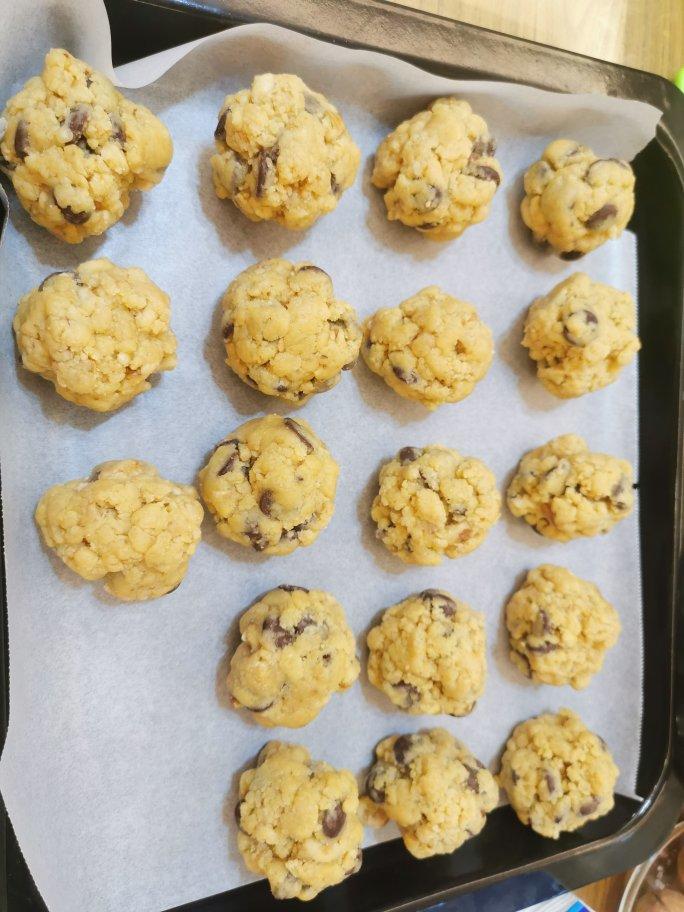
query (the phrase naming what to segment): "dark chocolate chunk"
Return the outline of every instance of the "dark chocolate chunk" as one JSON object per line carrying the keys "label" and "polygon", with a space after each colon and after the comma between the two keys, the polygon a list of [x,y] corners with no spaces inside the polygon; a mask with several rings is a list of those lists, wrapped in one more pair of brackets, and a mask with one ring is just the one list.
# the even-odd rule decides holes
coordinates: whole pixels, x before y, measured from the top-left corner
{"label": "dark chocolate chunk", "polygon": [[268,540],[263,535],[257,525],[248,525],[245,530],[245,534],[249,539],[253,549],[258,552],[262,551],[268,546]]}
{"label": "dark chocolate chunk", "polygon": [[82,138],[89,118],[90,110],[86,105],[78,105],[71,109],[67,121],[67,125],[72,134],[72,138],[71,143],[77,143]]}
{"label": "dark chocolate chunk", "polygon": [[345,824],[347,815],[342,808],[341,804],[337,803],[334,807],[325,811],[323,815],[322,824],[322,828],[325,835],[329,838],[334,838],[339,835]]}
{"label": "dark chocolate chunk", "polygon": [[222,111],[219,117],[214,133],[215,138],[225,137],[225,123],[227,115],[231,108],[227,108],[226,110]]}
{"label": "dark chocolate chunk", "polygon": [[584,222],[585,227],[591,230],[601,225],[608,220],[615,217],[617,214],[617,207],[609,202],[600,208],[587,218]]}
{"label": "dark chocolate chunk", "polygon": [[430,604],[441,609],[446,617],[451,617],[456,613],[457,606],[455,601],[440,591],[435,589],[429,589],[421,592],[420,595],[423,600],[430,602]]}
{"label": "dark chocolate chunk", "polygon": [[[420,692],[416,686],[404,681],[401,681],[392,686],[396,689],[404,692],[404,706],[408,708],[416,704],[420,699]],[[410,551],[410,546],[407,541],[407,550]]]}
{"label": "dark chocolate chunk", "polygon": [[465,172],[479,180],[491,181],[497,184],[497,187],[500,183],[501,177],[498,171],[489,166],[483,165],[474,165]]}
{"label": "dark chocolate chunk", "polygon": [[295,434],[306,447],[307,454],[310,454],[314,452],[314,447],[304,434],[299,423],[289,417],[284,419],[284,425]]}
{"label": "dark chocolate chunk", "polygon": [[295,635],[299,636],[306,628],[311,626],[315,626],[315,621],[310,616],[306,615],[295,625],[294,630]]}
{"label": "dark chocolate chunk", "polygon": [[599,800],[597,797],[593,797],[586,801],[581,805],[579,809],[579,813],[583,816],[588,816],[594,813],[597,809],[599,805]]}
{"label": "dark chocolate chunk", "polygon": [[222,333],[224,339],[227,340],[232,338],[234,333],[234,325],[231,321],[224,326]]}
{"label": "dark chocolate chunk", "polygon": [[75,212],[70,206],[62,207],[58,205],[59,208],[65,220],[70,223],[76,225],[84,224],[90,217],[92,213],[88,212]]}
{"label": "dark chocolate chunk", "polygon": [[377,804],[382,804],[385,800],[386,795],[384,789],[377,787],[376,780],[379,779],[384,767],[377,764],[371,768],[366,781],[366,791],[370,799]]}
{"label": "dark chocolate chunk", "polygon": [[354,368],[356,364],[358,359],[354,359],[354,360],[342,366],[342,370],[344,371],[348,371]]}
{"label": "dark chocolate chunk", "polygon": [[408,446],[401,449],[398,454],[399,461],[401,465],[405,465],[418,459],[422,453],[421,449],[414,447]]}
{"label": "dark chocolate chunk", "polygon": [[329,665],[332,659],[332,657],[330,653],[327,653],[322,655],[322,660],[325,666]]}
{"label": "dark chocolate chunk", "polygon": [[236,439],[229,439],[218,442],[214,448],[214,453],[219,449],[224,446],[228,446],[228,445],[237,447],[240,442]]}
{"label": "dark chocolate chunk", "polygon": [[256,186],[255,191],[257,197],[262,195],[270,174],[275,170],[275,166],[279,153],[279,149],[276,144],[270,148],[262,150],[259,154],[258,158]]}
{"label": "dark chocolate chunk", "polygon": [[228,440],[230,441],[225,441],[217,446],[222,446],[233,445],[235,448],[234,452],[230,455],[222,466],[217,472],[217,476],[223,476],[234,468],[239,459],[238,441],[234,440]]}
{"label": "dark chocolate chunk", "polygon": [[408,371],[398,366],[393,366],[392,371],[398,379],[408,385],[412,385],[417,382],[418,378],[414,371]]}
{"label": "dark chocolate chunk", "polygon": [[337,180],[335,175],[331,171],[330,181],[331,191],[335,196],[339,196],[341,192],[341,187]]}
{"label": "dark chocolate chunk", "polygon": [[272,515],[271,511],[274,503],[274,499],[273,492],[266,490],[261,495],[259,499],[259,508],[267,517]]}
{"label": "dark chocolate chunk", "polygon": [[401,735],[396,740],[393,747],[394,756],[399,764],[405,764],[406,756],[412,745],[413,739],[411,735]]}
{"label": "dark chocolate chunk", "polygon": [[[563,335],[566,340],[577,347],[583,347],[593,340],[596,336],[598,331],[598,319],[595,313],[587,308],[572,312],[566,319],[564,324]],[[572,318],[579,319],[585,327],[585,331],[580,334],[576,334],[571,331],[568,326],[568,321]]]}
{"label": "dark chocolate chunk", "polygon": [[28,123],[22,119],[18,121],[15,132],[14,143],[15,152],[19,159],[24,160],[28,153],[30,148],[28,130]]}
{"label": "dark chocolate chunk", "polygon": [[309,527],[314,518],[313,516],[306,520],[294,526],[288,530],[284,530],[281,534],[281,539],[295,540],[300,532]]}
{"label": "dark chocolate chunk", "polygon": [[473,159],[479,158],[485,156],[493,156],[496,150],[496,144],[494,138],[488,138],[480,137],[474,142],[470,158]]}
{"label": "dark chocolate chunk", "polygon": [[550,771],[546,770],[544,772],[544,779],[548,789],[549,795],[553,795],[556,791],[558,786],[557,785],[556,779]]}
{"label": "dark chocolate chunk", "polygon": [[294,633],[282,627],[278,619],[273,617],[267,617],[262,624],[262,630],[271,632],[274,637],[276,648],[281,649],[293,642],[296,637]]}
{"label": "dark chocolate chunk", "polygon": [[516,771],[512,769],[511,772],[511,776],[512,782],[514,785],[518,782],[520,777],[519,776],[516,772]]}

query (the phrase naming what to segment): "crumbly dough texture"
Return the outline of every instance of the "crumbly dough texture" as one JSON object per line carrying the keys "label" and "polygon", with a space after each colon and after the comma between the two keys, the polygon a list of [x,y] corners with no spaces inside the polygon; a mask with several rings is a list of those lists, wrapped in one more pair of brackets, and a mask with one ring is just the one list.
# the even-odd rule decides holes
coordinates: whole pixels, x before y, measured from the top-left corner
{"label": "crumbly dough texture", "polygon": [[574,434],[567,434],[556,438],[524,455],[508,490],[508,506],[514,516],[521,517],[543,536],[563,542],[579,537],[608,532],[615,524],[629,515],[633,507],[632,468],[628,461],[608,455],[590,452],[584,439]]}
{"label": "crumbly dough texture", "polygon": [[614,807],[614,790],[619,771],[607,747],[600,737],[588,730],[579,717],[569,709],[562,709],[556,714],[546,714],[527,720],[516,727],[508,741],[503,755],[499,780],[520,820],[542,836],[555,839],[563,832],[573,831],[609,812]]}
{"label": "crumbly dough texture", "polygon": [[405,447],[380,469],[379,490],[372,504],[371,515],[377,526],[377,536],[389,550],[406,563],[429,565],[439,564],[444,556],[451,558],[459,557],[472,551],[482,543],[489,529],[499,519],[501,500],[493,473],[478,459],[462,456],[455,451],[439,445],[433,445],[422,448]]}
{"label": "crumbly dough texture", "polygon": [[266,394],[299,403],[313,394],[330,389],[340,380],[341,371],[351,369],[357,360],[361,341],[361,330],[354,310],[350,305],[334,297],[332,281],[325,271],[309,262],[294,264],[282,259],[269,259],[253,265],[238,275],[223,297],[222,332],[227,355],[227,363],[242,380]]}
{"label": "crumbly dough texture", "polygon": [[444,403],[460,401],[470,394],[479,380],[487,373],[493,357],[493,344],[491,331],[479,318],[475,307],[449,295],[436,286],[428,286],[396,307],[381,309],[365,321],[362,353],[368,367],[382,378],[398,395],[420,402],[431,410]]}
{"label": "crumbly dough texture", "polygon": [[451,97],[435,99],[425,110],[404,121],[384,139],[377,150],[372,177],[373,185],[385,191],[384,198],[389,220],[397,220],[436,240],[444,241],[458,237],[466,228],[483,220],[488,214],[489,206],[502,179],[502,169],[494,156],[495,146],[485,121],[473,112],[468,102]]}
{"label": "crumbly dough texture", "polygon": [[506,609],[506,622],[511,650],[509,656],[522,673],[539,683],[554,685],[570,685],[576,689],[583,689],[601,668],[607,651],[617,642],[621,627],[618,612],[603,597],[595,585],[578,577],[564,567],[542,564],[529,572],[524,583],[509,600]]}
{"label": "crumbly dough texture", "polygon": [[537,375],[546,388],[560,398],[574,397],[603,388],[616,380],[624,367],[631,362],[640,347],[640,342],[635,332],[636,318],[635,304],[630,294],[592,280],[584,273],[576,273],[553,288],[547,295],[536,300],[530,308],[525,323],[522,345],[529,350],[529,355],[537,363]]}
{"label": "crumbly dough texture", "polygon": [[203,510],[194,487],[174,483],[160,477],[155,467],[145,462],[134,460],[118,460],[104,463],[95,468],[89,479],[80,479],[51,487],[42,497],[37,506],[35,517],[46,545],[53,549],[66,565],[87,580],[105,579],[105,588],[112,595],[127,602],[157,598],[176,589],[185,576],[190,558],[200,541]]}
{"label": "crumbly dough texture", "polygon": [[164,124],[144,106],[130,101],[118,92],[106,77],[62,49],[52,49],[46,56],[42,74],[33,78],[8,102],[2,115],[6,125],[0,140],[0,168],[11,180],[20,202],[35,222],[66,242],[77,243],[89,236],[101,234],[122,217],[129,205],[131,190],[148,190],[160,181],[172,157],[172,141]]}
{"label": "crumbly dough texture", "polygon": [[429,589],[410,597],[386,610],[379,624],[371,628],[367,636],[369,653],[367,670],[370,682],[384,692],[394,704],[412,714],[447,714],[460,717],[471,712],[484,689],[486,677],[485,633],[483,616],[444,591]]}
{"label": "crumbly dough texture", "polygon": [[606,240],[618,237],[627,225],[633,212],[635,177],[629,163],[615,158],[599,159],[591,149],[572,140],[558,139],[546,147],[541,159],[530,167],[524,177],[525,196],[521,204],[521,216],[538,243],[546,242],[566,259],[575,259],[603,244]]}
{"label": "crumbly dough texture", "polygon": [[340,882],[360,869],[362,861],[361,847],[363,827],[358,816],[359,804],[357,782],[349,771],[336,769],[323,761],[313,761],[305,748],[294,744],[272,741],[267,743],[258,756],[256,767],[246,770],[240,777],[238,802],[235,813],[238,830],[238,848],[248,869],[267,878],[274,898],[311,900],[323,890]]}
{"label": "crumbly dough texture", "polygon": [[304,420],[272,415],[247,421],[217,445],[207,464],[200,473],[200,488],[203,499],[214,517],[220,535],[269,555],[282,555],[290,553],[300,546],[310,545],[327,525],[332,517],[339,468],[326,446]]}
{"label": "crumbly dough texture", "polygon": [[272,219],[291,229],[304,229],[337,206],[341,194],[352,185],[360,162],[360,151],[352,139],[339,112],[323,95],[310,89],[297,75],[265,73],[255,77],[250,88],[225,97],[215,132],[216,153],[211,160],[215,192],[221,199],[229,198],[252,221]]}
{"label": "crumbly dough texture", "polygon": [[478,834],[486,824],[486,816],[498,803],[499,789],[493,776],[463,744],[442,728],[434,728],[416,733],[387,737],[376,746],[376,760],[367,777],[366,794],[362,800],[365,819],[373,826],[383,825],[389,818],[397,823],[407,850],[418,859],[455,851],[468,839]]}
{"label": "crumbly dough texture", "polygon": [[170,305],[168,296],[139,268],[122,268],[105,259],[84,262],[73,271],[53,273],[20,300],[13,325],[24,367],[52,382],[60,396],[72,402],[100,412],[113,411],[150,387],[149,378],[154,372],[172,370],[176,364],[176,339],[170,327]]}
{"label": "crumbly dough texture", "polygon": [[264,726],[300,727],[313,720],[335,692],[349,689],[358,676],[360,669],[355,653],[355,641],[341,605],[327,592],[290,585],[282,585],[267,593],[246,611],[240,619],[241,642],[231,660],[227,686],[236,707],[249,710],[254,720]]}

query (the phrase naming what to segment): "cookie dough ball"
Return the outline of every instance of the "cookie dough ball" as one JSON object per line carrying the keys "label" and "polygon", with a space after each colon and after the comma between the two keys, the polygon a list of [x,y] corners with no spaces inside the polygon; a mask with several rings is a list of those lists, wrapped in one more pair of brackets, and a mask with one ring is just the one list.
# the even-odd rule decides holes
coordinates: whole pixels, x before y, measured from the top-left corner
{"label": "cookie dough ball", "polygon": [[282,555],[290,553],[300,546],[310,545],[332,518],[339,468],[328,449],[304,420],[272,415],[247,421],[216,446],[207,464],[200,473],[200,488],[203,499],[214,517],[219,534],[238,543],[270,555]]}
{"label": "cookie dough ball", "polygon": [[267,878],[275,899],[311,900],[323,890],[340,882],[360,869],[362,860],[361,847],[363,828],[358,816],[359,802],[355,777],[349,771],[336,769],[323,761],[313,761],[305,747],[271,740],[260,752],[256,767],[246,770],[240,777],[238,802],[235,813],[238,829],[238,848],[248,869]]}
{"label": "cookie dough ball", "polygon": [[484,689],[486,676],[485,636],[483,616],[447,593],[436,589],[429,589],[410,597],[386,610],[379,624],[368,632],[368,677],[372,684],[384,692],[394,704],[412,714],[445,714],[463,716],[471,712]]}
{"label": "cookie dough ball", "polygon": [[194,487],[173,483],[160,477],[155,467],[145,462],[134,460],[118,460],[104,463],[94,469],[89,479],[79,479],[52,487],[43,495],[36,508],[35,517],[46,545],[54,550],[66,565],[87,580],[105,579],[105,588],[112,595],[125,601],[153,600],[178,588],[186,573],[189,560],[200,540],[203,510]]}
{"label": "cookie dough ball", "polygon": [[439,445],[423,447],[403,447],[396,457],[382,467],[379,477],[379,491],[372,504],[371,515],[377,526],[377,536],[387,549],[406,563],[429,565],[439,564],[443,557],[456,558],[473,551],[483,542],[491,526],[499,519],[501,500],[493,473],[478,459],[462,456],[455,451]]}
{"label": "cookie dough ball", "polygon": [[139,268],[122,268],[105,259],[84,262],[73,271],[54,273],[20,300],[13,325],[24,367],[52,382],[57,392],[67,400],[100,412],[113,411],[150,387],[149,377],[154,373],[173,369],[176,364],[176,339],[170,327],[169,297]]}
{"label": "cookie dough ball", "polygon": [[334,297],[332,281],[325,271],[310,263],[293,264],[283,259],[269,259],[249,267],[232,282],[223,298],[222,330],[227,356],[227,363],[241,379],[266,394],[299,403],[313,394],[332,388],[340,380],[341,371],[351,369],[356,362],[361,342],[361,330],[352,306]]}
{"label": "cookie dough ball", "polygon": [[631,295],[590,279],[586,274],[576,273],[553,288],[547,295],[536,300],[530,308],[526,319],[522,344],[536,363],[538,377],[549,391],[560,398],[570,398],[603,388],[616,380],[621,370],[630,363],[641,346],[635,331],[636,319],[635,305]]}
{"label": "cookie dough ball", "polygon": [[604,454],[590,452],[584,439],[576,435],[568,434],[554,438],[544,445],[529,452],[522,458],[507,494],[508,506],[514,516],[521,517],[543,536],[563,542],[579,537],[608,532],[615,524],[629,515],[633,507],[632,468],[628,461]]}
{"label": "cookie dough ball", "polygon": [[596,586],[576,576],[565,568],[552,565],[542,565],[529,572],[525,581],[508,602],[506,609],[506,621],[511,649],[510,658],[523,674],[539,683],[554,685],[570,685],[576,689],[584,689],[602,666],[606,652],[617,642],[621,627],[618,614],[614,607],[604,599]]}
{"label": "cookie dough ball", "polygon": [[599,159],[591,149],[572,140],[558,139],[546,147],[541,159],[530,167],[524,177],[525,196],[521,204],[521,215],[537,242],[550,244],[564,259],[575,259],[598,247],[607,240],[618,237],[627,225],[633,212],[635,177],[629,163],[615,158]]}
{"label": "cookie dough ball", "polygon": [[444,403],[461,401],[472,392],[476,384],[487,373],[493,357],[492,332],[479,318],[475,307],[449,295],[435,286],[429,286],[403,302],[398,307],[381,309],[365,321],[363,355],[367,365],[401,396],[421,403],[431,410]]}
{"label": "cookie dough ball", "polygon": [[383,140],[377,151],[372,176],[373,185],[385,191],[384,197],[388,218],[415,228],[433,239],[444,241],[458,237],[468,227],[486,218],[493,197],[502,179],[501,167],[494,156],[495,146],[485,121],[473,111],[466,101],[449,97],[437,99],[424,111],[403,122]]}
{"label": "cookie dough ball", "polygon": [[298,76],[266,73],[255,77],[250,88],[228,96],[223,103],[214,135],[217,152],[211,159],[215,192],[220,199],[229,198],[252,221],[271,219],[291,229],[304,229],[337,206],[341,194],[352,185],[359,165],[360,151],[352,139],[339,112],[322,94],[312,91]]}
{"label": "cookie dough ball", "polygon": [[101,234],[121,218],[128,207],[130,190],[149,190],[160,181],[172,157],[172,141],[164,124],[145,107],[122,96],[105,76],[62,49],[53,49],[46,56],[42,74],[29,80],[21,91],[8,101],[0,121],[5,123],[4,134],[0,135],[0,168],[11,180],[20,202],[35,222],[68,243],[78,243],[88,236]]}
{"label": "cookie dough ball", "polygon": [[313,720],[335,692],[349,689],[358,676],[360,668],[356,657],[354,635],[348,626],[342,606],[327,592],[290,585],[282,585],[268,593],[248,609],[240,619],[241,642],[231,660],[227,686],[236,707],[250,710],[256,722],[267,727],[279,725],[292,728],[300,727]]}
{"label": "cookie dough ball", "polygon": [[415,733],[388,737],[376,746],[376,760],[367,778],[363,809],[371,825],[383,825],[389,818],[397,823],[407,850],[418,859],[455,851],[468,839],[478,834],[486,824],[486,814],[497,806],[499,791],[494,778],[463,744],[441,727]]}
{"label": "cookie dough ball", "polygon": [[508,741],[503,756],[499,780],[520,820],[543,836],[555,839],[563,832],[571,832],[609,812],[614,807],[614,790],[619,771],[603,740],[588,730],[579,717],[567,708],[556,714],[546,714],[527,720],[516,727]]}

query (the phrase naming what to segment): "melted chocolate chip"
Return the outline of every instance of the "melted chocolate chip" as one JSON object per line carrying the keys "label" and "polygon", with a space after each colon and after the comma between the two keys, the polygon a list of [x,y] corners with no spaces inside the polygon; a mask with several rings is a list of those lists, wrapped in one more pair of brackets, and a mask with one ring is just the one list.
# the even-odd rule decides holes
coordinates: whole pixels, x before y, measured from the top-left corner
{"label": "melted chocolate chip", "polygon": [[375,781],[380,777],[383,767],[376,765],[371,768],[366,781],[366,791],[370,799],[377,804],[382,804],[385,800],[386,795],[385,790],[376,786]]}
{"label": "melted chocolate chip", "polygon": [[405,465],[410,463],[418,459],[423,451],[419,448],[407,446],[400,449],[398,456],[400,464]]}
{"label": "melted chocolate chip", "polygon": [[313,516],[306,520],[294,526],[288,530],[282,530],[281,539],[286,539],[292,541],[298,538],[299,533],[309,527],[314,518]]}
{"label": "melted chocolate chip", "polygon": [[[420,692],[416,686],[404,681],[401,681],[392,686],[397,690],[404,691],[404,705],[406,709],[413,706],[420,700]],[[411,550],[407,542],[407,550]]]}
{"label": "melted chocolate chip", "polygon": [[569,261],[573,261],[581,258],[585,255],[583,251],[573,250],[566,251],[559,253],[562,260]]}
{"label": "melted chocolate chip", "polygon": [[92,213],[88,212],[75,212],[70,206],[62,207],[57,205],[66,221],[74,225],[81,225],[88,221]]}
{"label": "melted chocolate chip", "polygon": [[456,602],[448,596],[438,590],[432,589],[421,591],[420,596],[424,601],[428,601],[432,605],[441,609],[446,617],[451,617],[455,614],[457,607]]}
{"label": "melted chocolate chip", "polygon": [[[578,347],[583,347],[593,340],[596,336],[598,331],[598,318],[594,312],[585,308],[571,313],[566,319],[564,323],[563,336],[569,343]],[[572,318],[576,321],[580,321],[581,327],[580,332],[575,333],[569,328],[568,323]]]}
{"label": "melted chocolate chip", "polygon": [[494,168],[484,165],[477,165],[470,168],[466,173],[467,173],[479,180],[490,181],[494,182],[497,186],[500,184],[501,176]]}
{"label": "melted chocolate chip", "polygon": [[28,123],[23,119],[18,121],[15,132],[14,141],[14,149],[18,158],[23,161],[27,155],[30,149],[28,130]]}
{"label": "melted chocolate chip", "polygon": [[237,441],[232,440],[224,442],[221,446],[231,444],[235,445],[236,449],[227,459],[221,468],[217,472],[217,476],[222,476],[233,469],[239,460],[239,452],[237,448]]}
{"label": "melted chocolate chip", "polygon": [[288,417],[284,419],[284,423],[287,428],[295,434],[306,447],[307,454],[310,454],[314,452],[314,447],[312,444],[303,433],[300,425],[294,420]]}
{"label": "melted chocolate chip", "polygon": [[392,371],[398,379],[408,385],[412,385],[417,382],[418,378],[414,371],[408,371],[398,366],[393,366]]}
{"label": "melted chocolate chip", "polygon": [[539,646],[533,646],[526,642],[526,647],[529,652],[537,654],[547,654],[556,650],[559,649],[559,645],[548,641]]}
{"label": "melted chocolate chip", "polygon": [[588,816],[594,813],[597,809],[599,805],[599,800],[597,797],[593,797],[586,801],[581,805],[579,809],[579,813],[583,816]]}
{"label": "melted chocolate chip", "polygon": [[224,339],[227,340],[232,338],[234,333],[234,325],[231,321],[224,326],[222,333]]}
{"label": "melted chocolate chip", "polygon": [[275,166],[279,153],[279,149],[276,144],[270,148],[262,150],[259,154],[258,158],[257,173],[257,178],[255,192],[257,197],[260,197],[263,193],[271,172],[275,170]]}
{"label": "melted chocolate chip", "polygon": [[245,530],[245,534],[249,540],[253,549],[258,552],[264,551],[268,544],[268,540],[264,537],[259,529],[256,525],[248,525]]}
{"label": "melted chocolate chip", "polygon": [[412,745],[413,740],[411,735],[401,735],[396,740],[393,747],[394,756],[399,764],[405,764],[406,756]]}
{"label": "melted chocolate chip", "polygon": [[322,659],[324,665],[329,665],[332,659],[332,657],[330,653],[325,653],[327,654],[323,654]]}
{"label": "melted chocolate chip", "polygon": [[335,196],[339,196],[341,192],[341,187],[337,180],[335,175],[331,171],[330,181],[331,191]]}
{"label": "melted chocolate chip", "polygon": [[305,629],[311,626],[316,626],[315,621],[310,616],[306,615],[295,625],[294,630],[295,635],[298,636],[302,634]]}
{"label": "melted chocolate chip", "polygon": [[279,620],[273,617],[268,617],[263,621],[262,630],[272,633],[274,637],[276,648],[281,649],[289,645],[294,642],[295,636],[294,632],[289,631],[282,627]]}
{"label": "melted chocolate chip", "polygon": [[67,125],[72,134],[72,143],[77,143],[83,137],[84,131],[88,121],[90,112],[88,107],[84,105],[78,105],[71,109],[67,121]]}
{"label": "melted chocolate chip", "polygon": [[300,586],[289,584],[280,584],[277,588],[283,591],[290,593],[296,591],[301,591],[307,594],[310,590]]}
{"label": "melted chocolate chip", "polygon": [[272,509],[274,502],[273,492],[267,490],[262,493],[259,499],[259,507],[262,513],[263,513],[267,516],[272,516]]}
{"label": "melted chocolate chip", "polygon": [[225,124],[226,118],[230,108],[228,108],[220,114],[214,133],[214,138],[220,138],[222,135],[225,136]]}
{"label": "melted chocolate chip", "polygon": [[325,835],[329,838],[334,838],[339,835],[345,824],[347,815],[342,808],[341,804],[337,803],[334,807],[325,811],[322,821],[322,828]]}
{"label": "melted chocolate chip", "polygon": [[473,159],[479,158],[485,156],[493,156],[496,150],[496,144],[494,139],[489,139],[481,137],[474,142],[470,158]]}
{"label": "melted chocolate chip", "polygon": [[597,210],[587,218],[584,222],[585,227],[591,230],[598,227],[608,220],[615,217],[617,214],[617,208],[615,205],[608,203]]}

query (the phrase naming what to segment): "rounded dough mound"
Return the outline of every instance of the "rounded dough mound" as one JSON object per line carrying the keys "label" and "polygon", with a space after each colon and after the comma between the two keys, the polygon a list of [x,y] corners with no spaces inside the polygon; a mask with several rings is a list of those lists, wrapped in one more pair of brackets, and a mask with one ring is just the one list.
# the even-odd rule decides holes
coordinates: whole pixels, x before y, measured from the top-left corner
{"label": "rounded dough mound", "polygon": [[8,102],[2,115],[7,125],[0,139],[0,167],[11,180],[20,202],[35,222],[66,242],[77,243],[92,235],[100,235],[121,218],[128,207],[130,190],[148,190],[160,181],[172,157],[172,141],[164,124],[145,107],[123,97],[105,76],[61,49],[53,49],[46,56],[42,74],[33,78]]}
{"label": "rounded dough mound", "polygon": [[105,579],[105,588],[112,595],[125,601],[154,599],[173,591],[185,577],[190,557],[200,541],[203,510],[194,487],[174,483],[160,477],[154,466],[138,460],[119,460],[104,463],[94,469],[89,479],[80,479],[52,487],[42,497],[36,509],[35,517],[46,545],[54,550],[66,565],[87,580]]}
{"label": "rounded dough mound", "polygon": [[444,729],[436,728],[412,734],[388,737],[378,744],[375,751],[377,758],[367,777],[366,794],[362,800],[362,808],[367,821],[374,826],[383,825],[389,818],[397,823],[407,850],[418,859],[455,851],[468,839],[478,834],[486,824],[486,815],[497,806],[499,792],[494,777],[465,746]]}
{"label": "rounded dough mound", "polygon": [[215,519],[218,531],[222,536],[266,554],[281,555],[290,553],[300,546],[310,545],[327,525],[332,517],[339,467],[324,444],[305,421],[272,415],[247,421],[217,445],[207,464],[200,473],[200,491],[205,502]]}
{"label": "rounded dough mound", "polygon": [[359,165],[360,151],[352,139],[339,112],[322,94],[312,91],[298,76],[266,73],[255,77],[250,88],[225,97],[214,136],[217,152],[211,159],[215,192],[220,199],[229,198],[251,220],[273,219],[291,230],[307,228],[319,217],[336,208],[342,193],[352,185]]}
{"label": "rounded dough mound", "polygon": [[571,832],[609,812],[614,807],[614,790],[619,771],[603,740],[588,730],[579,717],[569,709],[561,709],[558,714],[546,714],[527,720],[516,727],[508,741],[503,756],[499,780],[520,820],[542,836],[555,839],[563,832]]}
{"label": "rounded dough mound", "polygon": [[323,761],[312,761],[305,747],[271,740],[260,752],[256,768],[247,769],[240,777],[238,802],[235,815],[238,828],[238,848],[248,869],[267,878],[274,898],[311,900],[323,890],[340,882],[360,869],[362,860],[361,844],[363,836],[363,827],[358,816],[359,802],[355,777],[349,771],[336,769]]}
{"label": "rounded dough mound", "polygon": [[420,402],[430,410],[446,402],[458,402],[470,394],[479,380],[487,373],[493,357],[492,332],[479,318],[474,307],[447,294],[436,286],[428,286],[396,307],[381,309],[365,321],[362,353],[368,367],[382,378],[398,395]]}
{"label": "rounded dough mound", "polygon": [[635,333],[636,317],[635,305],[631,295],[590,279],[584,273],[576,273],[553,288],[547,295],[536,300],[530,308],[526,319],[522,344],[536,363],[538,377],[550,392],[561,398],[575,397],[603,388],[616,380],[621,370],[631,362],[640,347],[640,342]]}
{"label": "rounded dough mound", "polygon": [[20,300],[13,325],[24,367],[52,382],[57,392],[67,400],[100,412],[113,411],[151,387],[148,378],[154,373],[173,369],[176,364],[176,338],[170,328],[170,308],[168,296],[152,282],[140,268],[120,268],[105,258],[82,263],[75,271],[54,273]]}
{"label": "rounded dough mound", "polygon": [[541,159],[530,167],[524,177],[525,196],[521,204],[521,216],[538,243],[548,242],[564,259],[575,259],[603,244],[606,240],[618,237],[629,222],[634,208],[634,173],[628,163],[615,158],[599,159],[591,149],[572,140],[560,139],[551,143],[545,150]]}
{"label": "rounded dough mound", "polygon": [[529,572],[524,583],[509,600],[506,609],[506,621],[511,649],[510,658],[521,672],[536,682],[558,686],[568,684],[577,689],[584,689],[602,666],[606,652],[617,642],[621,627],[618,614],[614,607],[604,599],[595,585],[576,576],[565,568],[552,565],[542,565]]}
{"label": "rounded dough mound", "polygon": [[486,677],[485,635],[483,615],[444,592],[430,588],[385,610],[379,624],[371,629],[367,635],[368,657],[368,677],[372,684],[384,692],[394,704],[412,714],[445,714],[463,716],[471,712],[484,689]]}
{"label": "rounded dough mound", "polygon": [[455,558],[471,552],[481,544],[490,528],[499,519],[501,500],[493,473],[478,459],[463,456],[443,446],[433,445],[422,448],[405,447],[380,469],[379,490],[372,504],[371,515],[377,526],[377,536],[389,550],[406,563],[429,565],[439,564],[444,556]]}
{"label": "rounded dough mound", "polygon": [[372,177],[373,185],[385,191],[384,198],[388,218],[417,229],[432,239],[446,241],[457,237],[468,227],[486,218],[493,197],[502,179],[501,167],[494,156],[495,144],[490,137],[486,122],[465,101],[449,97],[437,99],[425,110],[404,121],[384,139],[377,150]]}
{"label": "rounded dough mound", "polygon": [[585,441],[577,435],[569,434],[560,436],[529,452],[522,458],[507,494],[508,506],[514,516],[521,517],[543,536],[563,542],[579,537],[608,532],[615,524],[629,515],[633,507],[632,468],[628,461],[604,454],[590,452]]}
{"label": "rounded dough mound", "polygon": [[222,332],[227,354],[227,363],[241,379],[266,394],[301,403],[312,394],[333,388],[340,379],[341,371],[351,369],[357,360],[361,339],[361,331],[353,307],[334,297],[332,281],[326,272],[311,263],[294,264],[282,259],[269,259],[254,265],[243,271],[230,285],[223,298]]}
{"label": "rounded dough mound", "polygon": [[355,653],[355,641],[341,606],[334,597],[326,592],[289,585],[283,585],[270,591],[247,610],[240,619],[241,642],[231,660],[227,686],[236,707],[250,710],[256,722],[267,727],[280,725],[292,728],[300,727],[313,720],[335,692],[349,689],[358,676],[360,668]]}

